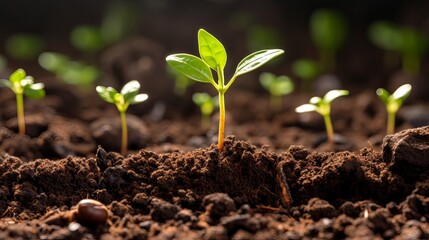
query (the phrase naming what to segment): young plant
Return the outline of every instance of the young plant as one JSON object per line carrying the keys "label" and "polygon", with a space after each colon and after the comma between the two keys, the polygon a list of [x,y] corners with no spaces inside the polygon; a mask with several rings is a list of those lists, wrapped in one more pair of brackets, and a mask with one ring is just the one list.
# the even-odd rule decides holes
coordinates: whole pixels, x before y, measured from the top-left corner
{"label": "young plant", "polygon": [[334,145],[334,132],[332,124],[330,115],[331,109],[331,102],[338,97],[348,95],[350,91],[344,90],[332,90],[327,92],[323,98],[317,97],[312,97],[309,102],[309,104],[304,104],[296,108],[295,111],[299,113],[315,111],[322,115],[324,119],[327,134],[328,142],[332,145]]}
{"label": "young plant", "polygon": [[321,59],[321,63],[324,71],[332,71],[335,67],[335,54],[340,48],[343,44],[346,36],[346,23],[343,15],[336,11],[328,9],[319,9],[312,14],[310,20],[310,30],[312,39],[315,44],[319,50]]}
{"label": "young plant", "polygon": [[115,104],[120,114],[122,130],[122,137],[121,154],[125,155],[127,151],[128,141],[128,134],[126,118],[126,112],[129,106],[135,104],[140,103],[148,99],[148,94],[139,94],[140,85],[138,81],[132,80],[123,86],[120,92],[112,87],[97,86],[96,90],[100,97],[107,102]]}
{"label": "young plant", "polygon": [[278,112],[281,108],[281,97],[290,94],[294,89],[294,85],[292,81],[289,77],[283,75],[281,76],[277,76],[271,73],[262,73],[260,76],[260,82],[263,88],[265,88],[270,94],[270,105],[272,110],[276,112]]}
{"label": "young plant", "polygon": [[[225,49],[221,42],[212,35],[203,29],[198,30],[198,44],[200,57],[184,53],[175,54],[167,56],[166,61],[171,67],[196,81],[212,84],[218,92],[219,100],[219,125],[218,146],[219,152],[222,152],[223,148],[225,124],[225,93],[235,81],[237,77],[254,70],[258,68],[272,59],[284,53],[284,51],[280,49],[271,49],[258,51],[251,54],[244,58],[238,65],[233,75],[229,81],[225,81],[224,70],[227,60],[227,54]],[[212,69],[217,75],[217,83],[212,74]]]}
{"label": "young plant", "polygon": [[384,104],[386,105],[387,115],[387,130],[386,134],[388,135],[390,134],[394,134],[395,130],[395,117],[396,113],[401,106],[404,101],[410,94],[412,87],[410,84],[405,84],[401,86],[392,94],[389,94],[389,93],[386,89],[382,88],[377,89],[376,93]]}
{"label": "young plant", "polygon": [[316,77],[322,72],[320,64],[316,61],[311,59],[307,59],[303,58],[304,59],[299,59],[293,62],[292,67],[292,71],[295,75],[303,80],[302,88],[306,91],[310,91],[311,87],[311,85]]}
{"label": "young plant", "polygon": [[44,84],[42,83],[34,83],[34,78],[30,76],[27,76],[26,72],[22,69],[18,69],[10,75],[9,80],[4,79],[0,79],[0,87],[7,87],[13,91],[16,95],[17,111],[17,117],[19,134],[22,136],[25,135],[25,127],[24,110],[24,106],[23,95],[27,96],[31,98],[38,99],[45,97]]}
{"label": "young plant", "polygon": [[201,125],[202,127],[206,127],[210,125],[210,117],[214,110],[217,105],[218,99],[217,97],[211,97],[209,94],[205,93],[194,93],[192,97],[193,102],[200,108],[201,116]]}

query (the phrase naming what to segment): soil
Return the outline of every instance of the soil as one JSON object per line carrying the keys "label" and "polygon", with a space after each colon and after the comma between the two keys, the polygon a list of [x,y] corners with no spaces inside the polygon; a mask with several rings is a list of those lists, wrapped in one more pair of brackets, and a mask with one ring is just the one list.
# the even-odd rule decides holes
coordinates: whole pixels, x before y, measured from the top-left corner
{"label": "soil", "polygon": [[[281,110],[277,112],[270,111],[269,96],[257,84],[258,71],[237,84],[226,93],[227,122],[224,152],[217,151],[217,115],[213,114],[211,126],[201,126],[198,110],[191,101],[191,93],[198,90],[212,92],[211,86],[194,85],[182,96],[173,95],[174,80],[165,73],[165,49],[154,42],[141,38],[128,40],[107,50],[102,57],[101,68],[105,76],[103,85],[121,86],[130,79],[138,79],[150,97],[148,102],[130,107],[127,116],[129,131],[129,154],[124,156],[118,153],[120,146],[120,117],[114,106],[102,101],[95,92],[64,84],[45,72],[36,71],[37,81],[45,82],[47,97],[38,101],[25,99],[27,136],[18,136],[14,96],[6,89],[0,89],[0,239],[360,239],[429,239],[429,126],[427,106],[418,95],[410,96],[410,100],[397,114],[397,134],[385,136],[385,108],[374,93],[374,89],[351,89],[351,94],[333,102],[332,119],[336,134],[334,147],[327,143],[322,118],[315,113],[298,114],[294,112],[295,107],[307,102],[312,95],[300,91],[284,97]],[[83,199],[94,199],[105,205],[108,211],[107,221],[97,224],[77,216],[77,204]],[[409,80],[399,73],[400,79],[392,81],[392,85]]]}

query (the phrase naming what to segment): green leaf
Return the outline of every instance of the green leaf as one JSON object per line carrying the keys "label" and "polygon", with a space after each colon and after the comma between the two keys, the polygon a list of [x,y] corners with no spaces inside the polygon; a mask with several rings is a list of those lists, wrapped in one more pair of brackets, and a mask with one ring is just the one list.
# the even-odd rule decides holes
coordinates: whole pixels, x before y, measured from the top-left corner
{"label": "green leaf", "polygon": [[313,111],[317,111],[318,107],[312,104],[304,104],[300,106],[295,109],[296,112],[298,113],[309,112]]}
{"label": "green leaf", "polygon": [[237,76],[247,73],[254,70],[258,68],[272,59],[284,53],[284,51],[280,49],[271,49],[267,50],[264,50],[258,51],[249,55],[242,60],[241,61],[238,65],[234,75]]}
{"label": "green leaf", "polygon": [[211,101],[211,96],[209,94],[205,93],[195,93],[192,95],[192,99],[195,104],[199,106],[201,106],[208,101]]}
{"label": "green leaf", "polygon": [[27,87],[26,86],[34,84],[34,78],[31,76],[26,76],[25,78],[20,81],[20,85],[23,87]]}
{"label": "green leaf", "polygon": [[40,66],[49,71],[54,72],[59,70],[65,63],[69,61],[68,57],[62,54],[51,52],[45,52],[41,54],[40,54],[38,58],[38,63],[39,61]]}
{"label": "green leaf", "polygon": [[315,96],[317,97],[312,97],[309,102],[314,105],[317,106],[323,101],[322,98]]}
{"label": "green leaf", "polygon": [[45,90],[43,89],[43,85],[42,83],[38,83],[38,84],[29,85],[28,87],[24,88],[24,95],[34,99],[40,99],[44,97],[45,95]]}
{"label": "green leaf", "polygon": [[339,49],[344,42],[346,35],[347,28],[344,17],[342,14],[336,11],[328,9],[319,9],[312,14],[310,20],[310,26],[311,36],[316,46],[320,49],[326,51],[334,52]]}
{"label": "green leaf", "polygon": [[124,96],[125,101],[127,102],[131,99],[135,97],[137,95],[140,88],[140,83],[134,79],[123,86],[120,93]]}
{"label": "green leaf", "polygon": [[147,100],[148,99],[148,95],[146,94],[139,94],[134,96],[128,100],[129,104],[135,104],[140,103]]}
{"label": "green leaf", "polygon": [[391,95],[389,93],[386,89],[382,88],[378,88],[376,91],[376,93],[382,102],[386,104],[388,103]]}
{"label": "green leaf", "polygon": [[198,40],[199,52],[202,59],[212,68],[216,71],[218,66],[223,70],[225,66],[227,61],[227,54],[225,49],[221,42],[212,35],[203,29],[198,30]]}
{"label": "green leaf", "polygon": [[187,54],[175,54],[167,56],[166,60],[169,65],[174,69],[192,79],[196,81],[208,83],[214,83],[214,82],[211,70],[203,60],[193,55]]}
{"label": "green leaf", "polygon": [[111,103],[115,103],[114,95],[118,92],[116,90],[110,87],[107,88],[103,86],[97,86],[96,89],[97,92],[102,99],[106,101]]}
{"label": "green leaf", "polygon": [[276,76],[274,74],[265,72],[261,74],[259,78],[260,80],[261,85],[267,90],[271,92],[271,88],[273,81],[275,81]]}
{"label": "green leaf", "polygon": [[7,87],[11,89],[12,87],[12,85],[10,81],[5,79],[0,79],[0,87]]}
{"label": "green leaf", "polygon": [[349,91],[345,90],[331,90],[325,94],[324,99],[323,97],[324,102],[329,104],[330,103],[335,99],[341,96],[344,96],[349,94]]}
{"label": "green leaf", "polygon": [[412,87],[410,84],[405,84],[401,86],[390,96],[394,99],[394,100],[399,101],[402,103],[402,101],[410,95]]}
{"label": "green leaf", "polygon": [[10,81],[13,83],[17,83],[19,82],[26,77],[26,72],[22,69],[18,69],[10,75]]}
{"label": "green leaf", "polygon": [[299,59],[292,64],[292,70],[295,75],[305,80],[311,80],[315,78],[321,71],[319,64],[315,61],[311,59]]}
{"label": "green leaf", "polygon": [[285,76],[279,76],[275,82],[274,87],[273,91],[272,89],[273,95],[275,95],[280,96],[289,94],[290,93],[294,90],[294,85],[292,81],[289,77]]}

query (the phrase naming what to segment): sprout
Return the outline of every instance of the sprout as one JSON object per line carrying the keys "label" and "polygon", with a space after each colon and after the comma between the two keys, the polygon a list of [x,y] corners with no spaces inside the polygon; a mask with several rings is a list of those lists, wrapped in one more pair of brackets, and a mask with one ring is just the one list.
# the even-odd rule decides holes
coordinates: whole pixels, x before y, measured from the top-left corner
{"label": "sprout", "polygon": [[139,94],[140,85],[138,81],[132,80],[123,86],[120,92],[117,92],[117,90],[111,87],[97,86],[96,90],[101,98],[107,102],[115,104],[120,114],[122,129],[122,137],[121,154],[124,155],[126,154],[128,142],[128,135],[126,117],[126,112],[129,106],[135,104],[140,103],[148,99],[148,94]]}
{"label": "sprout", "polygon": [[388,114],[387,121],[387,130],[386,134],[388,135],[390,134],[394,134],[395,130],[395,117],[396,113],[401,106],[404,101],[410,94],[412,87],[410,84],[405,84],[401,86],[392,94],[389,94],[389,93],[386,89],[382,88],[377,89],[376,93],[384,104],[386,105],[387,113]]}
{"label": "sprout", "polygon": [[40,99],[45,96],[44,85],[43,83],[34,83],[34,78],[26,75],[26,72],[22,69],[18,69],[10,75],[9,80],[4,79],[0,79],[0,87],[7,87],[13,91],[16,95],[17,109],[17,114],[19,134],[22,136],[25,135],[25,128],[24,109],[23,95],[36,99]]}
{"label": "sprout", "polygon": [[191,85],[195,83],[196,82],[185,75],[177,71],[176,71],[168,65],[167,69],[168,73],[172,75],[174,78],[175,82],[175,86],[174,88],[175,94],[182,96],[184,95],[186,91]]}
{"label": "sprout", "polygon": [[[219,152],[222,152],[224,139],[225,117],[225,93],[236,79],[239,76],[252,71],[263,65],[275,57],[280,55],[285,51],[278,49],[261,50],[251,54],[244,58],[238,65],[231,79],[227,82],[225,81],[224,70],[227,60],[227,54],[225,49],[221,42],[212,35],[203,29],[198,30],[198,42],[200,57],[184,53],[175,54],[167,56],[166,60],[169,65],[176,70],[184,74],[193,80],[205,83],[210,83],[215,87],[219,94],[219,125],[218,146]],[[213,79],[212,71],[217,72],[217,82]]]}
{"label": "sprout", "polygon": [[277,76],[271,73],[262,73],[260,76],[260,82],[263,87],[270,93],[270,105],[272,110],[278,112],[281,108],[281,98],[282,96],[290,94],[294,89],[294,85],[292,81],[289,77],[285,76]]}
{"label": "sprout", "polygon": [[96,81],[99,76],[99,70],[95,67],[91,65],[87,65],[81,62],[75,61],[70,60],[66,55],[58,53],[50,52],[45,52],[39,55],[38,61],[41,67],[52,73],[56,75],[57,78],[69,84],[77,85],[78,86],[84,88],[91,86]]}
{"label": "sprout", "polygon": [[321,72],[321,67],[319,63],[311,59],[297,59],[292,65],[292,71],[295,75],[303,80],[303,84],[302,88],[307,91],[311,90],[311,85],[314,80]]}
{"label": "sprout", "polygon": [[333,10],[325,9],[320,9],[311,14],[310,25],[310,30],[312,39],[315,44],[320,51],[321,59],[321,63],[323,66],[323,70],[328,71],[332,70],[335,66],[335,54],[343,44],[346,36],[346,24],[343,16],[338,12]]}
{"label": "sprout", "polygon": [[217,106],[218,100],[217,96],[213,97],[206,93],[194,93],[192,97],[193,102],[200,108],[201,116],[201,126],[205,127],[209,126],[210,122],[210,116],[213,112],[216,106]]}
{"label": "sprout", "polygon": [[327,92],[323,98],[317,97],[312,97],[309,102],[309,104],[304,104],[296,108],[295,111],[299,113],[315,111],[322,115],[324,119],[327,135],[328,140],[331,145],[335,144],[334,143],[334,132],[332,124],[330,115],[331,109],[331,102],[338,97],[348,95],[350,91],[344,90],[332,90]]}

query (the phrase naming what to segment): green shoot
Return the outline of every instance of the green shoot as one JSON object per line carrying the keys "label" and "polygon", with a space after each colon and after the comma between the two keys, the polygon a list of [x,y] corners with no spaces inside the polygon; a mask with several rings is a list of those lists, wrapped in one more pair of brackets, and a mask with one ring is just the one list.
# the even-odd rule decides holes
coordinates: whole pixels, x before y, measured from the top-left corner
{"label": "green shoot", "polygon": [[319,9],[311,15],[310,24],[310,30],[312,39],[315,44],[319,50],[321,59],[321,63],[324,71],[330,71],[335,69],[335,54],[340,48],[343,44],[346,36],[346,31],[347,27],[343,15],[336,11],[327,9]]}
{"label": "green shoot", "polygon": [[314,80],[321,72],[321,67],[319,63],[311,59],[297,59],[292,65],[292,71],[295,75],[303,80],[303,84],[302,88],[306,91],[308,91],[311,89],[311,85]]}
{"label": "green shoot", "polygon": [[42,50],[44,46],[44,41],[40,36],[32,34],[26,33],[18,33],[20,34],[15,34],[8,38],[6,42],[6,49],[10,56],[18,60],[28,60],[35,59]]}
{"label": "green shoot", "polygon": [[25,135],[25,127],[24,110],[24,106],[23,95],[27,96],[31,98],[38,99],[45,97],[44,84],[42,83],[34,83],[34,78],[30,76],[27,76],[26,72],[22,69],[18,69],[10,75],[9,80],[4,79],[0,79],[0,87],[7,87],[13,91],[16,95],[17,109],[17,117],[19,134],[22,136]]}
{"label": "green shoot", "polygon": [[332,90],[327,92],[323,98],[317,97],[312,97],[309,102],[309,104],[304,104],[296,108],[295,111],[299,113],[315,111],[322,115],[324,119],[327,135],[328,141],[333,147],[334,143],[334,132],[332,124],[330,115],[331,109],[331,102],[338,97],[348,95],[350,91],[344,90]]}
{"label": "green shoot", "polygon": [[[238,65],[233,75],[229,81],[225,81],[224,70],[227,60],[227,54],[225,49],[221,42],[212,35],[203,29],[198,30],[198,44],[200,57],[184,53],[175,54],[167,56],[166,61],[171,67],[192,79],[200,82],[212,84],[219,94],[219,124],[218,147],[219,152],[222,152],[224,143],[225,117],[225,93],[239,76],[252,71],[260,67],[272,59],[284,53],[284,51],[280,49],[261,50],[251,54],[244,58]],[[212,71],[216,72],[217,76],[217,83],[213,78]]]}
{"label": "green shoot", "polygon": [[404,101],[410,94],[412,87],[410,84],[405,84],[401,86],[392,94],[390,94],[386,89],[382,88],[377,89],[376,93],[384,104],[386,105],[387,113],[387,129],[386,133],[387,135],[396,133],[395,132],[395,117],[396,113],[399,109]]}
{"label": "green shoot", "polygon": [[99,70],[95,67],[91,65],[87,65],[81,62],[75,61],[70,60],[67,56],[59,53],[49,52],[45,52],[39,55],[38,61],[41,66],[48,71],[56,75],[57,78],[69,84],[76,85],[84,89],[90,87],[98,79],[99,75]]}
{"label": "green shoot", "polygon": [[196,82],[185,75],[177,71],[176,71],[167,65],[168,66],[167,70],[169,74],[171,74],[174,78],[175,82],[175,86],[174,88],[175,94],[180,95],[178,96],[183,96],[188,88],[193,84]]}
{"label": "green shoot", "polygon": [[122,130],[122,137],[121,154],[124,155],[126,154],[128,145],[128,134],[126,118],[126,112],[129,106],[135,104],[140,103],[148,99],[148,94],[139,94],[140,85],[138,81],[132,80],[123,86],[120,92],[112,87],[97,86],[96,90],[100,97],[107,102],[115,104],[120,114]]}
{"label": "green shoot", "polygon": [[420,70],[421,60],[424,54],[428,49],[428,37],[420,31],[407,27],[401,27],[389,22],[379,21],[372,24],[369,29],[369,38],[373,43],[375,45],[387,51],[385,59],[386,63],[391,62],[388,53],[391,52],[399,53],[402,58],[402,67],[404,71],[413,74],[417,74]]}
{"label": "green shoot", "polygon": [[193,102],[200,108],[201,116],[201,126],[204,127],[208,127],[210,124],[210,117],[214,110],[217,105],[218,100],[217,96],[213,97],[206,93],[194,93],[192,97]]}
{"label": "green shoot", "polygon": [[294,89],[294,85],[292,81],[289,77],[282,75],[284,76],[277,76],[271,73],[262,73],[260,76],[260,82],[263,88],[265,88],[270,94],[270,105],[272,110],[276,112],[278,112],[281,108],[281,103],[282,105],[281,98],[282,96],[290,94]]}

